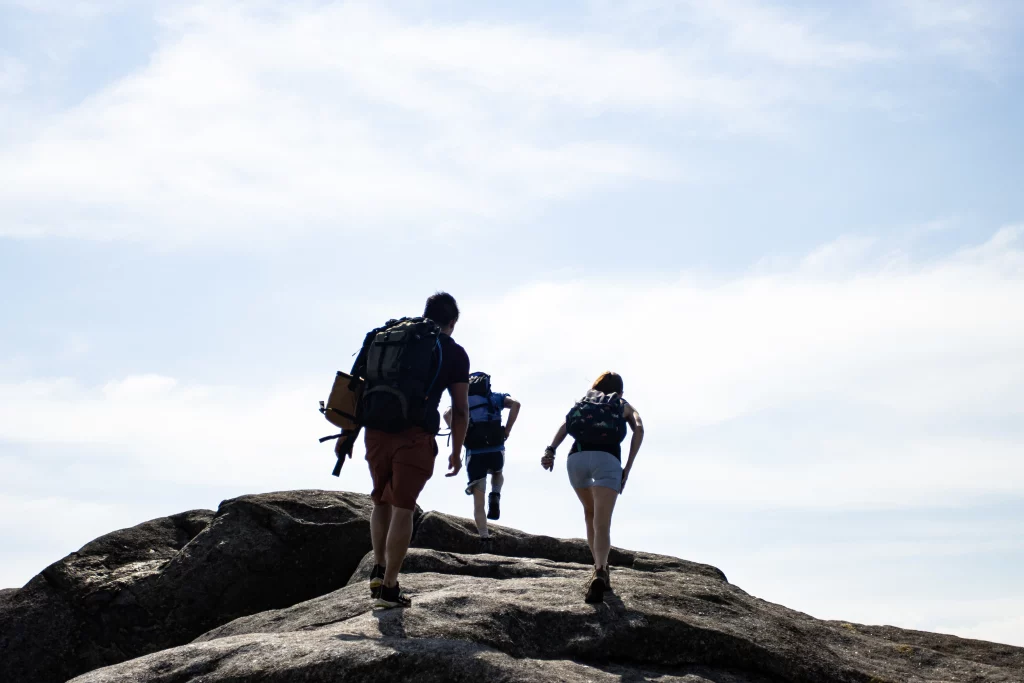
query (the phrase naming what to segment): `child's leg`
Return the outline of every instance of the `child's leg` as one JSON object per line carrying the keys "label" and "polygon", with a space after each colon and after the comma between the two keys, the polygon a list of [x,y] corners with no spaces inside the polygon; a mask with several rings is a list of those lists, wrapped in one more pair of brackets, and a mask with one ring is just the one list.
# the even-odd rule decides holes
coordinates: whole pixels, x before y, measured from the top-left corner
{"label": "child's leg", "polygon": [[485,507],[485,499],[486,479],[479,481],[479,484],[473,487],[474,509],[474,516],[481,538],[487,538],[489,535]]}

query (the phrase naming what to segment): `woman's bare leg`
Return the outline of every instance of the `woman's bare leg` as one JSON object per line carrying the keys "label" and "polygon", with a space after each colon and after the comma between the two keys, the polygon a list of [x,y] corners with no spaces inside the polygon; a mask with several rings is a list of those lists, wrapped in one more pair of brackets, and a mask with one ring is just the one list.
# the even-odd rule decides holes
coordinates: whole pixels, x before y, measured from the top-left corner
{"label": "woman's bare leg", "polygon": [[592,493],[592,487],[584,488],[574,489],[584,508],[588,545],[595,560],[595,567],[597,558],[594,545],[595,537],[594,516],[595,512],[594,503],[594,499]]}
{"label": "woman's bare leg", "polygon": [[593,538],[591,546],[595,561],[595,567],[599,569],[607,568],[611,544],[610,539],[610,528],[613,511],[619,494],[613,489],[599,485],[592,487],[593,511]]}

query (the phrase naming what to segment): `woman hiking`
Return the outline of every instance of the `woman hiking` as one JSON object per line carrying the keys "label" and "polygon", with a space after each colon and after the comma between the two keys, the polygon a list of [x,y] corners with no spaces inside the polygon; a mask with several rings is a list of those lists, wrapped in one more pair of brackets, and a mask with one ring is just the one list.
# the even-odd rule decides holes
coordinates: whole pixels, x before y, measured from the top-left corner
{"label": "woman hiking", "polygon": [[[613,372],[605,372],[599,376],[584,398],[577,402],[555,434],[551,444],[545,450],[541,463],[544,469],[553,470],[556,450],[568,435],[575,439],[567,459],[568,478],[584,508],[588,544],[593,556],[595,569],[587,585],[585,601],[589,603],[603,602],[604,593],[611,589],[608,562],[610,547],[610,525],[615,504],[626,483],[644,435],[640,414],[622,398],[623,384],[621,376]],[[625,438],[628,425],[632,430],[628,458],[624,468],[621,463],[621,443]]]}

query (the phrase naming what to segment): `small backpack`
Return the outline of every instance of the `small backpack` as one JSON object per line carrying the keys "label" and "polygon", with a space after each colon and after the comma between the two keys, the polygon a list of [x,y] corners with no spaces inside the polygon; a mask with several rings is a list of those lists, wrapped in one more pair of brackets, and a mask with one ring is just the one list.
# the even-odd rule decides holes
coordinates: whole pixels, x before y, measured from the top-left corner
{"label": "small backpack", "polygon": [[353,367],[352,376],[365,378],[359,403],[358,423],[368,428],[395,433],[412,426],[419,426],[434,434],[438,431],[439,416],[436,411],[427,411],[427,398],[439,373],[441,361],[440,328],[435,322],[424,317],[394,319],[367,334],[362,348]]}
{"label": "small backpack", "polygon": [[[330,423],[344,430],[355,431],[359,429],[358,412],[363,382],[361,378],[337,371],[327,402],[320,401],[320,411]],[[329,439],[324,438],[321,442]]]}
{"label": "small backpack", "polygon": [[570,410],[566,417],[566,425],[567,433],[583,444],[599,446],[610,446],[620,444],[627,434],[627,422],[625,416],[625,402],[618,393],[606,394],[592,389]]}
{"label": "small backpack", "polygon": [[486,373],[477,372],[470,375],[469,384],[469,423],[464,443],[466,449],[476,450],[501,446],[505,440],[505,435],[501,420],[501,409],[493,405],[490,378]]}

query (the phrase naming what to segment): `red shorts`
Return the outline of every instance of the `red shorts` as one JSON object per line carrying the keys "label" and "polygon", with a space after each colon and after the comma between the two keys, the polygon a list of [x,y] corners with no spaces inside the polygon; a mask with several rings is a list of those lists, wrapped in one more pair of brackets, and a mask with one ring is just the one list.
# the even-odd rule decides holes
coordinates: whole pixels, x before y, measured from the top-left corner
{"label": "red shorts", "polygon": [[414,427],[394,434],[376,430],[367,429],[365,433],[366,459],[368,463],[373,483],[371,498],[376,503],[386,503],[402,509],[415,509],[418,496],[432,475],[438,449],[435,437],[420,428]]}

